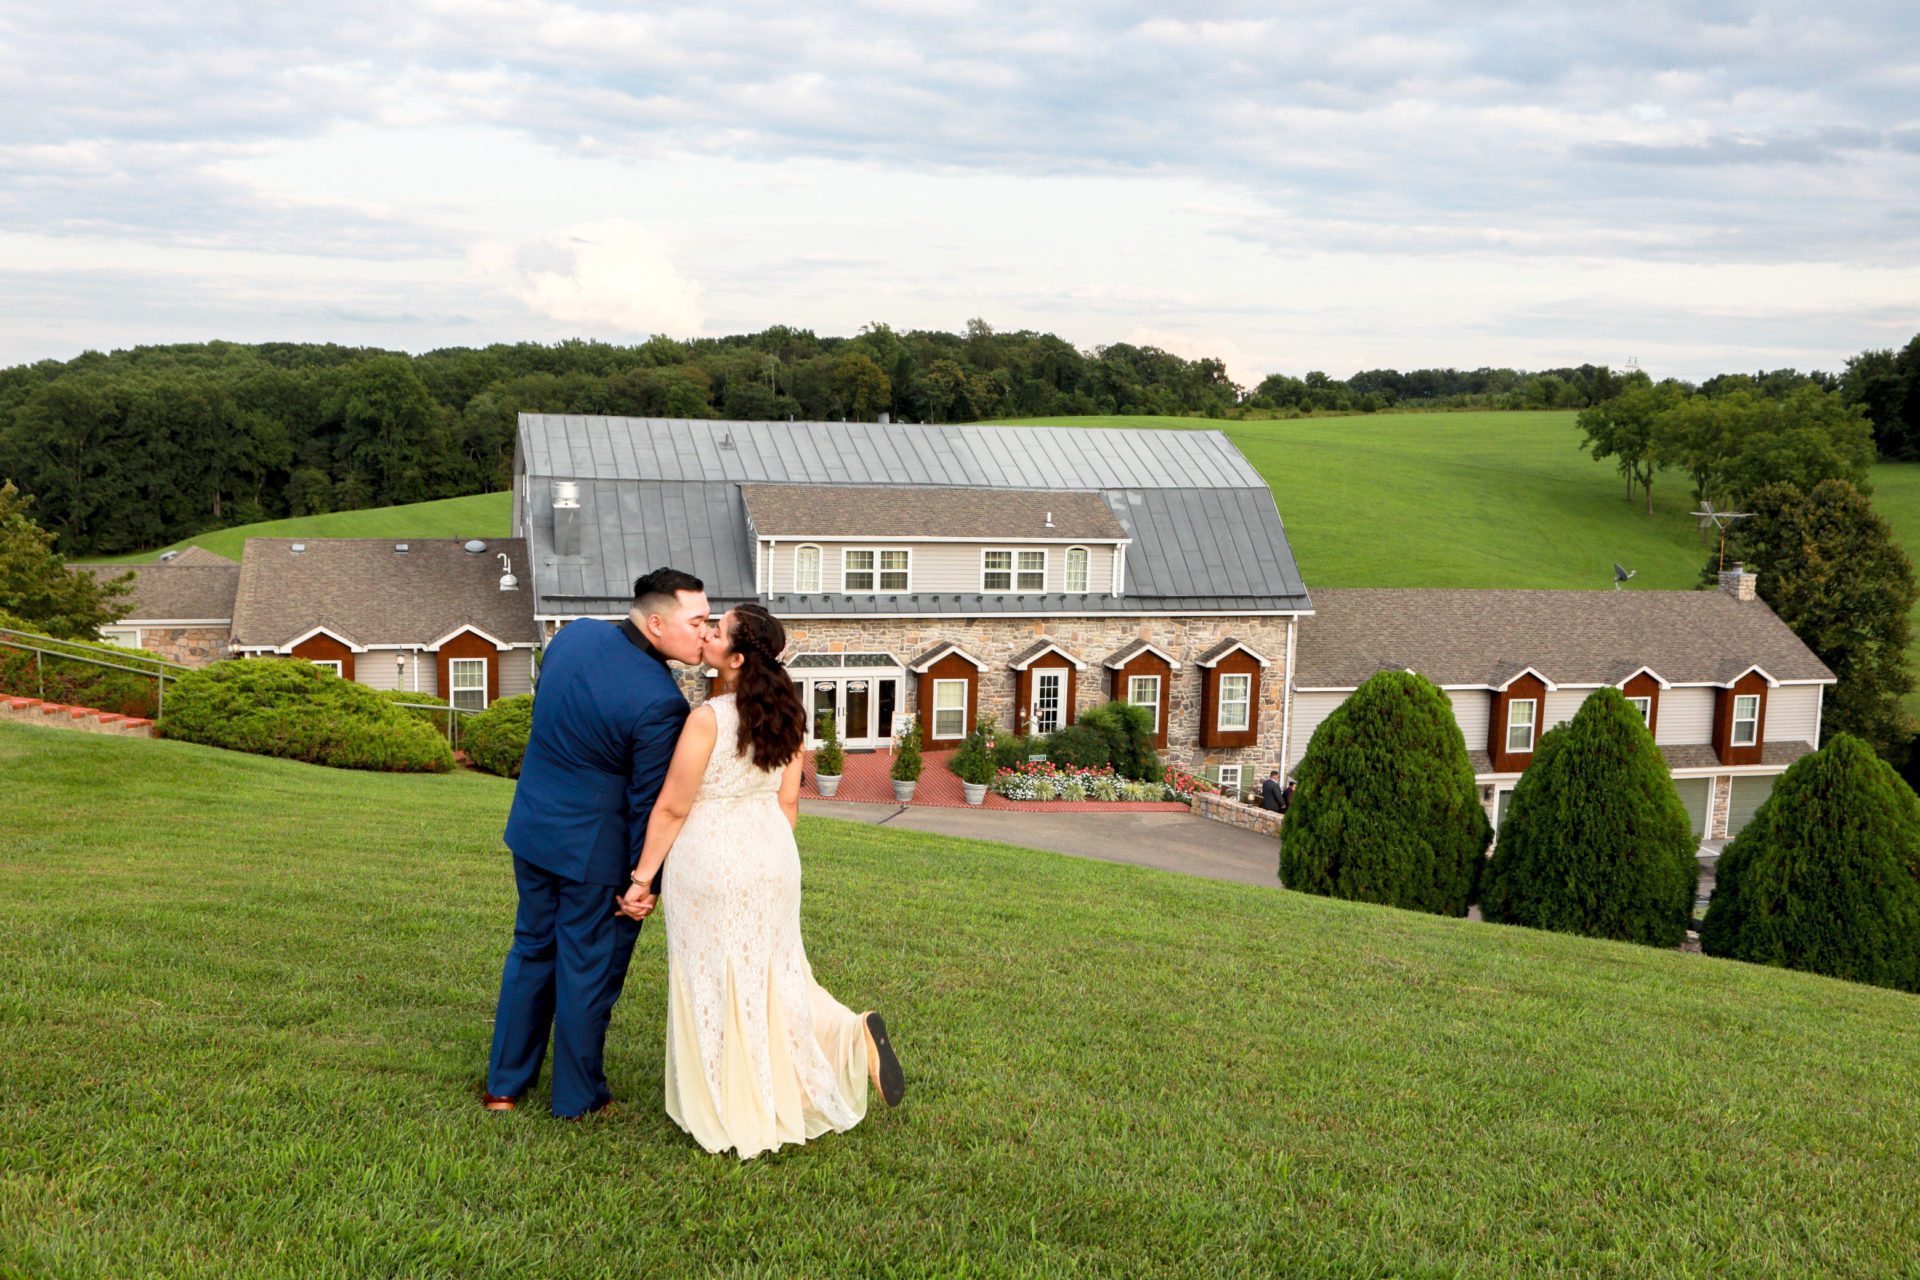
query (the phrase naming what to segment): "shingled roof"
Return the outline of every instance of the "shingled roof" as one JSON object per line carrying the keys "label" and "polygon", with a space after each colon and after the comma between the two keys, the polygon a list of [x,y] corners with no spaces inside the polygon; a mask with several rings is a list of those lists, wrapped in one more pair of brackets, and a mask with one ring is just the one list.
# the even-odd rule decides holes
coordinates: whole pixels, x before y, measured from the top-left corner
{"label": "shingled roof", "polygon": [[178,559],[163,563],[139,565],[80,565],[73,568],[107,580],[133,573],[132,596],[124,598],[127,610],[120,621],[133,624],[148,622],[187,622],[226,623],[233,618],[241,566],[233,562],[182,562]]}
{"label": "shingled roof", "polygon": [[763,536],[813,537],[818,539],[931,537],[1030,540],[1120,541],[1126,538],[1125,530],[1097,493],[959,488],[924,489],[888,486],[742,485],[741,490],[754,533]]}
{"label": "shingled roof", "polygon": [[1726,684],[1756,665],[1776,680],[1832,682],[1834,676],[1763,601],[1741,601],[1722,591],[1461,590],[1445,589],[1319,589],[1314,594],[1316,615],[1302,620],[1297,641],[1295,686],[1302,689],[1352,689],[1378,671],[1410,669],[1443,686],[1496,687],[1528,667],[1558,685],[1593,686],[1617,684],[1644,666],[1671,684]]}
{"label": "shingled roof", "polygon": [[[879,528],[929,528],[933,510],[964,514],[939,493],[988,490],[1014,504],[1019,521],[1052,508],[1059,524],[1064,493],[1096,500],[1127,539],[1125,595],[967,592],[847,595],[828,592],[758,597],[783,616],[1297,612],[1312,608],[1267,482],[1220,431],[1017,426],[733,422],[521,414],[516,451],[516,530],[529,540],[539,613],[548,616],[611,615],[623,609],[632,578],[666,563],[700,575],[718,608],[757,598],[753,523],[743,490],[796,487],[813,491],[848,490],[868,507],[854,533],[862,537],[904,537]],[[578,554],[557,555],[553,537],[554,485],[576,483],[582,533]],[[1011,526],[982,531],[985,522],[970,521],[961,537],[1009,538]],[[898,517],[875,498],[905,492],[911,499]],[[836,531],[808,528],[797,536],[824,537]]]}
{"label": "shingled roof", "polygon": [[519,539],[486,540],[484,553],[469,553],[458,539],[303,539],[249,538],[245,543],[233,623],[233,644],[242,648],[283,647],[320,626],[353,644],[427,646],[469,625],[503,643],[534,643],[538,638],[530,590],[501,591],[499,553],[506,552],[517,575],[525,573],[526,545]]}

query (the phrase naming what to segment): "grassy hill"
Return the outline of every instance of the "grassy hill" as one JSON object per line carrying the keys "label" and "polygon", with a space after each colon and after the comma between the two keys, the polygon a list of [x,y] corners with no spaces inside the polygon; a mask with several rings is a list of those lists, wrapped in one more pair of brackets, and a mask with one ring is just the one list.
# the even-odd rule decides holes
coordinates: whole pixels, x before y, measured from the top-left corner
{"label": "grassy hill", "polygon": [[[1179,418],[1105,417],[1047,419],[1051,424],[1224,430],[1271,484],[1306,581],[1313,586],[1392,586],[1608,588],[1616,561],[1636,571],[1635,588],[1692,587],[1709,550],[1691,516],[1685,477],[1669,472],[1656,481],[1654,515],[1628,500],[1615,470],[1580,453],[1573,412],[1464,412],[1377,415],[1246,423]],[[509,496],[501,493],[406,506],[271,522],[199,535],[188,540],[236,558],[246,536],[501,537],[509,526]],[[1920,551],[1920,464],[1881,464],[1874,469],[1875,504],[1912,552]],[[151,560],[149,552],[119,558],[118,564]]]}
{"label": "grassy hill", "polygon": [[1911,1268],[1920,1069],[1920,1001],[1897,993],[1687,955],[1422,916],[986,844],[817,820],[803,823],[807,936],[817,977],[853,1005],[884,1007],[911,1076],[907,1104],[844,1134],[749,1164],[704,1155],[661,1114],[664,935],[648,927],[609,1044],[618,1113],[567,1126],[534,1109],[488,1118],[474,1104],[513,901],[500,832],[512,784],[467,772],[441,777],[353,774],[195,747],[0,724],[8,819],[0,825],[0,1274],[77,1277],[773,1275],[1890,1275]]}

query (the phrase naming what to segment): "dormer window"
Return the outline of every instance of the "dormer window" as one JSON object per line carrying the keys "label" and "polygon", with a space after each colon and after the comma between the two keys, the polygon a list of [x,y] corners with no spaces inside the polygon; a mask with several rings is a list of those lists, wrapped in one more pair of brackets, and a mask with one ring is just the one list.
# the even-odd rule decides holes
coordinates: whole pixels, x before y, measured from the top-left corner
{"label": "dormer window", "polygon": [[814,545],[802,545],[796,549],[794,564],[794,590],[796,594],[818,593],[821,589],[821,548]]}
{"label": "dormer window", "polygon": [[1758,740],[1760,699],[1758,695],[1739,695],[1734,698],[1731,744],[1735,746],[1753,746]]}
{"label": "dormer window", "polygon": [[1652,698],[1648,696],[1633,696],[1625,699],[1638,713],[1651,730],[1651,718]]}
{"label": "dormer window", "polygon": [[1508,704],[1506,751],[1511,754],[1528,754],[1533,752],[1538,702],[1533,699],[1513,699]]}
{"label": "dormer window", "polygon": [[1090,553],[1088,549],[1083,547],[1072,547],[1065,552],[1065,581],[1064,590],[1069,593],[1082,594],[1088,592]]}

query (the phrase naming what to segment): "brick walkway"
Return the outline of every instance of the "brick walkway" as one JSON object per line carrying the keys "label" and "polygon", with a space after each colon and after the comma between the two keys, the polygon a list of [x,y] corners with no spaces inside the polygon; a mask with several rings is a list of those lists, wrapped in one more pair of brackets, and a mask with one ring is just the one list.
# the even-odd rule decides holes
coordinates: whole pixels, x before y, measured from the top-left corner
{"label": "brick walkway", "polygon": [[[827,802],[895,804],[890,773],[893,757],[889,751],[847,754],[843,777],[835,797],[821,798],[816,784],[812,753],[808,752],[801,792],[802,798]],[[1179,802],[1013,801],[989,792],[981,809],[1057,813],[1088,812],[1188,812],[1188,806]],[[947,767],[952,751],[925,753],[922,774],[912,802],[914,806],[966,808],[961,782]]]}

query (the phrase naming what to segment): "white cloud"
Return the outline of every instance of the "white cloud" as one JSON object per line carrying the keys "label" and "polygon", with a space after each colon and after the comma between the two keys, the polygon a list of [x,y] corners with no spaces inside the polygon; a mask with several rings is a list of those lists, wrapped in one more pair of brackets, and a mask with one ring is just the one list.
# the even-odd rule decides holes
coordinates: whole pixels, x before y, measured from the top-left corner
{"label": "white cloud", "polygon": [[655,333],[698,334],[703,324],[700,284],[681,274],[657,236],[633,220],[615,218],[571,226],[510,248],[482,244],[472,255],[475,270],[537,313],[581,333],[602,336],[642,336]]}

